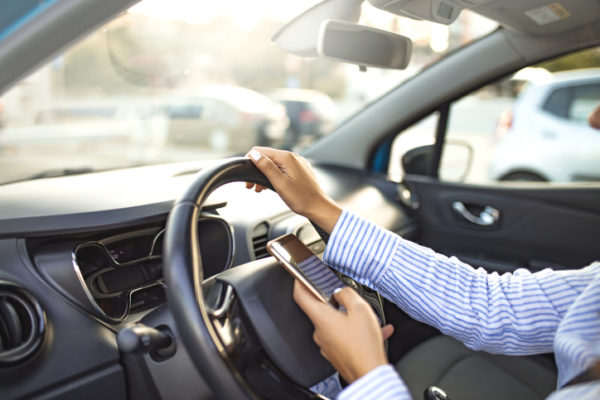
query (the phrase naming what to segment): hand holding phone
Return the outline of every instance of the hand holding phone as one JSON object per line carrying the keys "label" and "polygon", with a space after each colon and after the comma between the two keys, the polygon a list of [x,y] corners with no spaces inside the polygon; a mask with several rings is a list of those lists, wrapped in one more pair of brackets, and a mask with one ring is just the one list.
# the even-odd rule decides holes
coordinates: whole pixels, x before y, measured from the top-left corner
{"label": "hand holding phone", "polygon": [[337,307],[333,294],[336,289],[344,287],[344,283],[305,245],[294,234],[287,234],[267,243],[267,251],[277,259],[282,265],[287,270],[312,293],[320,300],[333,305]]}

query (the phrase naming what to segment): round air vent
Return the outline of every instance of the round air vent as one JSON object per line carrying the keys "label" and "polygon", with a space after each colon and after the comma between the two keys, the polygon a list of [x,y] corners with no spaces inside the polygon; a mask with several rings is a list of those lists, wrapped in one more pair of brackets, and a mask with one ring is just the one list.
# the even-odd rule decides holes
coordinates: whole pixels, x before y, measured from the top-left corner
{"label": "round air vent", "polygon": [[24,360],[37,351],[43,341],[45,330],[45,315],[39,304],[31,294],[18,286],[8,282],[0,280],[0,366],[17,363]]}

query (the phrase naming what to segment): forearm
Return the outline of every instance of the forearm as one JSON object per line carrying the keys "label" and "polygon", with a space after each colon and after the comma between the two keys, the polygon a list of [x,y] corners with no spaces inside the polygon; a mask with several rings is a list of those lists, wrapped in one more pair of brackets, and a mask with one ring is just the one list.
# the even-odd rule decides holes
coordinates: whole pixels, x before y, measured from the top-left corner
{"label": "forearm", "polygon": [[318,205],[304,212],[303,215],[307,217],[323,230],[329,234],[331,234],[342,212],[342,208],[332,200],[326,197],[324,197],[313,203],[318,204]]}
{"label": "forearm", "polygon": [[553,338],[559,322],[571,301],[580,291],[590,274],[556,273],[549,271],[533,274],[524,270],[505,275],[489,274],[483,269],[475,269],[454,258],[449,258],[434,252],[430,249],[417,245],[349,213],[344,211],[335,227],[324,257],[326,262],[360,282],[379,291],[382,295],[396,304],[415,319],[425,322],[462,341],[471,348],[511,354],[524,354],[551,351]]}

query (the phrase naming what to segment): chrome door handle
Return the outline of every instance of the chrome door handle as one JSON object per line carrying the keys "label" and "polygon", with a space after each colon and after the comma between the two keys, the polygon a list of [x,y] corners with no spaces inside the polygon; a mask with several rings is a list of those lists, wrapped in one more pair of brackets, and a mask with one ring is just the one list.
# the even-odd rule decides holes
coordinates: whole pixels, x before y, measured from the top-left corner
{"label": "chrome door handle", "polygon": [[463,203],[458,201],[452,203],[452,209],[460,216],[466,220],[474,224],[481,226],[491,226],[498,222],[500,216],[500,212],[496,208],[489,206],[485,206],[482,212],[477,216],[471,213]]}

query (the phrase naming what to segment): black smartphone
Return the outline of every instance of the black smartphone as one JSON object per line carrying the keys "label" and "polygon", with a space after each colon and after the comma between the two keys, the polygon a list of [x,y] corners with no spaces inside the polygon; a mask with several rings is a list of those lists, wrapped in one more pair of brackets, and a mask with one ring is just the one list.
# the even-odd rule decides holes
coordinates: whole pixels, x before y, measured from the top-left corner
{"label": "black smartphone", "polygon": [[284,268],[303,284],[311,292],[321,301],[328,303],[337,307],[337,302],[333,299],[333,294],[336,289],[344,287],[344,284],[327,265],[322,262],[312,251],[293,234],[286,234],[267,243],[267,251],[277,259]]}

